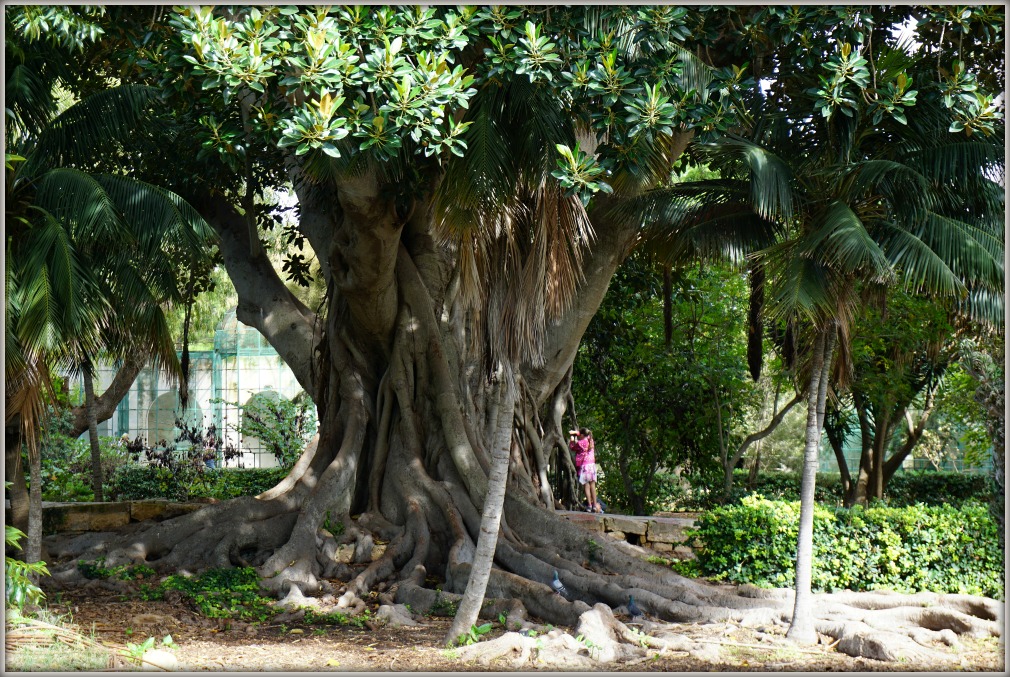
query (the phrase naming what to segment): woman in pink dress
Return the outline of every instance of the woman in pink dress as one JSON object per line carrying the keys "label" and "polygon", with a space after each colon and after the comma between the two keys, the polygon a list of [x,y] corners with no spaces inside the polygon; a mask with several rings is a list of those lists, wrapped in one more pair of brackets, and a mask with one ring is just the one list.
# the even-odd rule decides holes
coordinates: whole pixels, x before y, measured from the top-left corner
{"label": "woman in pink dress", "polygon": [[595,458],[595,446],[591,431],[584,427],[576,431],[570,431],[570,448],[575,454],[575,463],[579,482],[584,486],[587,500],[588,512],[602,513],[601,507],[597,500],[596,491],[597,472]]}

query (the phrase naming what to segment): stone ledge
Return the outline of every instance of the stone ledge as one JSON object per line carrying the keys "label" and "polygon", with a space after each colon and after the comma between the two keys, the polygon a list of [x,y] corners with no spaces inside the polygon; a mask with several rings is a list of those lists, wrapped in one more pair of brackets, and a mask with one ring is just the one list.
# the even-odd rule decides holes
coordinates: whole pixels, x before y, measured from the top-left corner
{"label": "stone ledge", "polygon": [[115,530],[133,522],[143,521],[149,519],[166,519],[197,510],[208,504],[194,502],[184,503],[161,500],[104,502],[43,502],[43,535],[50,535],[55,533],[100,531]]}

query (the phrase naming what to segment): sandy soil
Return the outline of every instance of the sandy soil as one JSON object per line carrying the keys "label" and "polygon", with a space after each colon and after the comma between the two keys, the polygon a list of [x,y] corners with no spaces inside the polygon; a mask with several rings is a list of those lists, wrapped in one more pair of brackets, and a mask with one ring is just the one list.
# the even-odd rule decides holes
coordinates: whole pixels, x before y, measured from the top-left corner
{"label": "sandy soil", "polygon": [[[511,669],[503,663],[484,666],[464,662],[440,645],[451,619],[435,617],[426,618],[420,627],[352,627],[312,626],[301,623],[252,625],[203,618],[182,602],[124,600],[122,595],[107,590],[89,589],[50,594],[49,610],[55,613],[68,614],[83,633],[91,633],[104,644],[123,647],[127,642],[140,643],[150,635],[159,639],[170,633],[177,647],[171,650],[179,664],[178,669],[190,671],[474,671]],[[723,623],[680,626],[679,631],[712,647],[712,651],[703,659],[682,653],[662,654],[632,665],[602,664],[601,671],[933,671],[937,669],[1003,672],[1004,646],[993,640],[966,640],[953,666],[897,664],[850,658],[826,644],[800,649],[788,643],[776,628],[758,630]],[[496,624],[486,638],[497,637],[504,631]]]}

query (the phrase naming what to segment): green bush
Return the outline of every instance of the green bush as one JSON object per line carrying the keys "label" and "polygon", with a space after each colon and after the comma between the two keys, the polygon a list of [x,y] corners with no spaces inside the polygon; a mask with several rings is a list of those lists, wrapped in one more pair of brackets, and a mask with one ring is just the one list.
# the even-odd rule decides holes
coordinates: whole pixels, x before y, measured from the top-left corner
{"label": "green bush", "polygon": [[[32,576],[49,575],[45,562],[40,561],[30,564],[5,554],[5,597],[8,608],[22,609],[27,605],[37,605],[45,595],[39,587],[32,581]],[[10,548],[21,549],[20,540],[25,534],[11,525],[5,525],[5,547]],[[9,482],[4,484],[9,487]]]}
{"label": "green bush", "polygon": [[[812,586],[815,591],[889,589],[901,592],[926,591],[982,595],[1003,599],[1003,554],[999,546],[996,527],[983,504],[966,502],[961,507],[916,505],[899,508],[879,505],[864,509],[814,506],[814,560]],[[712,579],[775,587],[789,587],[794,584],[799,502],[772,501],[756,494],[745,498],[738,504],[717,508],[703,514],[688,537],[694,542],[699,573]]]}
{"label": "green bush", "polygon": [[285,468],[221,469],[204,469],[186,466],[173,470],[152,465],[131,465],[120,467],[109,481],[107,493],[111,500],[141,500],[159,498],[182,501],[198,498],[213,498],[221,500],[243,496],[256,495],[276,485],[288,472]]}
{"label": "green bush", "polygon": [[952,472],[920,471],[898,473],[890,480],[885,490],[885,502],[892,506],[911,505],[917,503],[932,505],[959,505],[967,501],[986,502],[990,500],[992,490],[986,473],[973,474]]}
{"label": "green bush", "polygon": [[198,479],[192,482],[189,489],[191,498],[213,498],[221,500],[243,496],[257,495],[273,487],[288,474],[289,469],[282,467],[268,468],[233,469],[228,468],[203,471]]}
{"label": "green bush", "polygon": [[[896,507],[920,504],[958,506],[965,502],[988,502],[991,496],[991,489],[984,474],[971,474],[928,470],[901,472],[892,477],[885,490],[883,503]],[[729,503],[737,503],[745,496],[760,495],[770,499],[790,501],[799,499],[801,477],[799,472],[775,472],[759,473],[752,487],[748,485],[748,470],[737,470],[734,474],[734,484]],[[836,473],[817,474],[815,489],[815,501],[824,505],[841,506],[844,499],[840,476]],[[677,504],[682,508],[704,510],[718,507],[721,499],[721,490],[715,490],[708,494],[699,493],[691,500],[685,500]]]}

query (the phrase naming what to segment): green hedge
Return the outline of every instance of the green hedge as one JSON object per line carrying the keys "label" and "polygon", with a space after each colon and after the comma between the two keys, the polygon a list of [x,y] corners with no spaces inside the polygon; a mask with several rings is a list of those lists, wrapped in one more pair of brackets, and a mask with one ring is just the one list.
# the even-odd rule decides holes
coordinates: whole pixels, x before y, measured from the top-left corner
{"label": "green hedge", "polygon": [[141,500],[159,498],[182,501],[198,498],[213,498],[221,500],[242,496],[256,495],[274,486],[287,475],[288,469],[283,468],[223,469],[203,469],[183,468],[174,473],[166,468],[147,465],[129,465],[118,468],[105,486],[109,500]]}
{"label": "green hedge", "polygon": [[[967,501],[986,502],[990,500],[991,492],[987,475],[936,471],[906,471],[894,475],[885,489],[884,502],[894,507],[907,506],[918,504],[958,506]],[[780,472],[759,473],[753,487],[748,487],[746,470],[735,471],[733,497],[737,501],[744,496],[758,494],[768,498],[780,500],[799,500],[800,473]],[[815,500],[819,503],[831,505],[841,505],[843,496],[840,476],[836,473],[832,474],[817,474],[815,489]],[[719,492],[713,492],[711,501],[707,508],[714,507]]]}
{"label": "green hedge", "polygon": [[[984,505],[965,502],[961,507],[916,505],[899,508],[881,505],[850,509],[816,506],[814,518],[814,561],[812,587],[815,591],[891,589],[900,592],[966,593],[1004,599],[1004,556],[999,546],[997,528]],[[749,496],[738,504],[721,507],[703,514],[689,535],[695,546],[697,574],[715,579],[773,587],[790,587],[794,584],[799,502],[772,501],[760,496]]]}

